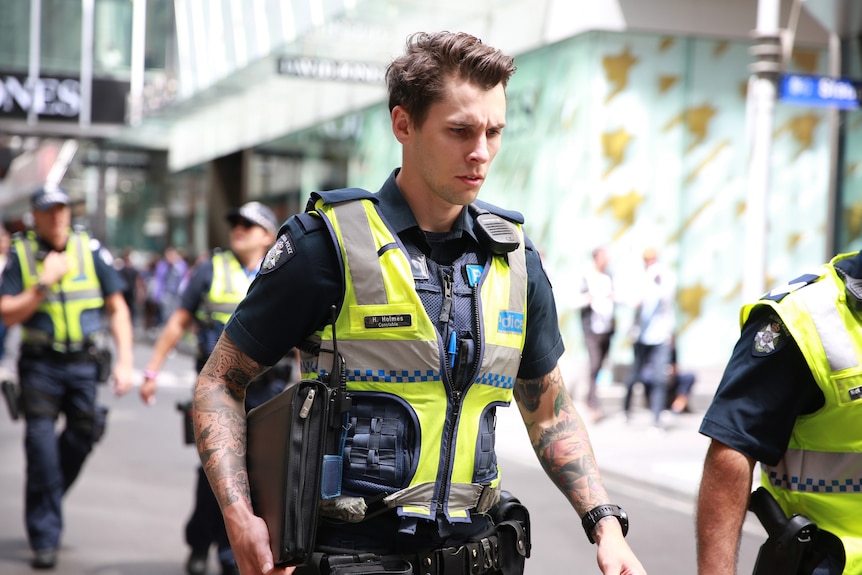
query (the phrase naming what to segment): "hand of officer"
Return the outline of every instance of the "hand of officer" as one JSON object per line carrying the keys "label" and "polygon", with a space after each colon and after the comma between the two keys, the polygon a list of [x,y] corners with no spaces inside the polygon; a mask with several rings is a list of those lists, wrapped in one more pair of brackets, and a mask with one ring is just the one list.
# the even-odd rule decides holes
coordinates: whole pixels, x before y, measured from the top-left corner
{"label": "hand of officer", "polygon": [[118,361],[114,367],[113,371],[114,391],[116,395],[122,395],[129,391],[132,387],[133,371],[132,365]]}
{"label": "hand of officer", "polygon": [[224,508],[225,524],[237,566],[242,575],[291,575],[296,567],[285,567],[281,568],[273,566],[273,559],[269,541],[269,531],[263,519],[253,514],[250,507],[238,502]]}
{"label": "hand of officer", "polygon": [[618,522],[607,519],[599,522],[596,529],[595,536],[597,543],[597,562],[604,575],[646,575],[646,571],[629,546],[623,535]]}
{"label": "hand of officer", "polygon": [[44,284],[50,286],[59,282],[69,269],[69,262],[67,254],[63,252],[50,251],[46,256],[43,262],[43,268],[40,279]]}

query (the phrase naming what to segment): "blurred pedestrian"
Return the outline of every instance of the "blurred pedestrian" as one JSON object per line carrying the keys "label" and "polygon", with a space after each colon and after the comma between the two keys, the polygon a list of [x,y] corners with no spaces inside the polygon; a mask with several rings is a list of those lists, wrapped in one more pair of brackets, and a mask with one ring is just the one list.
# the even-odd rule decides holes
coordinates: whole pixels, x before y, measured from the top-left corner
{"label": "blurred pedestrian", "polygon": [[156,307],[155,327],[161,327],[179,304],[180,289],[188,271],[188,263],[174,246],[169,246],[164,250],[163,257],[156,263],[150,283],[150,298]]}
{"label": "blurred pedestrian", "polygon": [[671,349],[669,372],[667,407],[673,414],[691,413],[690,400],[692,389],[696,380],[695,374],[690,372],[681,370],[678,363],[675,337]]}
{"label": "blurred pedestrian", "polygon": [[626,384],[626,393],[623,406],[626,417],[630,417],[631,403],[634,385],[640,381],[646,388],[655,427],[661,427],[666,398],[672,340],[675,330],[675,313],[676,279],[674,274],[664,265],[658,261],[658,251],[652,247],[647,247],[642,253],[644,269],[640,282],[636,288],[639,299],[635,312],[635,318],[632,331],[634,352],[634,362]]}
{"label": "blurred pedestrian", "polygon": [[[70,198],[61,188],[45,186],[32,195],[34,229],[15,236],[0,288],[0,312],[5,325],[22,324],[19,375],[21,406],[25,419],[26,489],[25,514],[28,538],[34,555],[31,565],[35,569],[52,569],[56,563],[63,522],[62,499],[78,476],[85,460],[104,430],[106,410],[96,405],[97,385],[103,365],[96,360],[101,355],[95,344],[105,328],[103,317],[106,312],[117,352],[117,359],[113,374],[115,392],[122,395],[131,387],[132,365],[132,330],[129,311],[122,294],[122,280],[112,266],[110,253],[84,231],[71,229]],[[60,412],[65,416],[65,428],[57,436],[55,426]]]}
{"label": "blurred pedestrian", "polygon": [[583,275],[578,299],[576,305],[581,311],[582,329],[589,360],[587,405],[593,422],[600,420],[603,416],[597,393],[598,376],[608,354],[615,329],[615,308],[613,278],[608,271],[609,259],[606,247],[601,246],[592,250],[592,264]]}
{"label": "blurred pedestrian", "polygon": [[[195,325],[198,341],[196,370],[201,371],[235,307],[244,296],[270,246],[274,243],[278,225],[276,217],[269,208],[258,202],[250,202],[226,214],[231,225],[230,250],[215,249],[211,256],[198,259],[182,292],[179,305],[168,319],[165,326],[155,344],[144,374],[144,381],[140,390],[141,398],[147,403],[153,403],[157,387],[157,375],[170,351],[174,349],[186,331]],[[205,571],[210,547],[215,543],[223,575],[238,574],[219,506],[213,494],[203,469],[199,467],[194,510],[186,526],[186,541],[191,550],[186,565],[188,575],[202,575]],[[254,381],[248,388],[245,401],[247,410],[255,407],[283,390],[286,380],[278,370],[272,370]]]}
{"label": "blurred pedestrian", "polygon": [[138,303],[139,291],[141,283],[141,275],[133,263],[131,256],[132,251],[131,248],[124,249],[121,257],[114,260],[114,266],[118,271],[125,283],[123,290],[123,296],[129,308],[133,326],[136,322],[138,313]]}

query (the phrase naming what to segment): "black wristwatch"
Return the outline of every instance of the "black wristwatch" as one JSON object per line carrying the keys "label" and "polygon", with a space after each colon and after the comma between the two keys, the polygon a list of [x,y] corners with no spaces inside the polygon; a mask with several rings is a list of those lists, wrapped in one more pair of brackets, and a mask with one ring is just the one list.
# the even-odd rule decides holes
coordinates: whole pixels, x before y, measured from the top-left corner
{"label": "black wristwatch", "polygon": [[602,519],[609,516],[615,516],[618,520],[621,526],[623,536],[627,535],[629,524],[628,517],[625,511],[617,505],[609,504],[604,504],[594,508],[582,516],[582,525],[588,538],[590,543],[595,543],[594,535],[594,531],[598,522]]}

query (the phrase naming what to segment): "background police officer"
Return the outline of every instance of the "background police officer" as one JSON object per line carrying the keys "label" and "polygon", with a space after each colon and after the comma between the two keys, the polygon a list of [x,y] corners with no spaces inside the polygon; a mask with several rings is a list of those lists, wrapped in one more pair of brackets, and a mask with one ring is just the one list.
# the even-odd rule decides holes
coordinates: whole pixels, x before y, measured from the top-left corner
{"label": "background police officer", "polygon": [[[111,255],[85,232],[71,229],[70,197],[59,187],[45,187],[36,191],[31,199],[35,229],[15,236],[0,290],[0,313],[6,326],[22,323],[19,368],[22,409],[26,419],[25,448],[27,461],[25,514],[29,541],[34,553],[32,567],[39,569],[54,568],[62,530],[62,497],[77,477],[87,456],[104,428],[104,413],[95,405],[100,368],[94,344],[104,330],[105,311],[118,354],[113,373],[115,393],[122,394],[130,389],[133,364],[130,313],[122,294],[123,282],[111,264]],[[65,427],[59,436],[55,435],[55,423],[61,411],[65,416]]]}
{"label": "background police officer", "polygon": [[[266,251],[274,242],[278,224],[275,214],[266,206],[256,201],[247,203],[227,213],[231,227],[229,251],[215,250],[211,257],[195,266],[182,292],[179,307],[172,313],[154,346],[140,391],[142,399],[149,404],[153,401],[157,386],[157,375],[168,354],[178,343],[185,332],[195,323],[198,342],[196,369],[200,370],[208,358],[229,317],[245,294],[252,279],[256,276]],[[205,572],[208,552],[211,545],[216,544],[223,575],[238,573],[230,547],[221,513],[203,470],[199,467],[194,510],[186,526],[186,541],[192,550],[185,566],[189,575],[199,575]],[[251,384],[246,399],[246,407],[250,409],[280,392],[286,382],[282,372],[275,371]]]}
{"label": "background police officer", "polygon": [[[830,262],[775,289],[757,301],[743,306],[741,332],[699,432],[711,438],[699,491],[697,515],[698,572],[702,575],[735,574],[740,537],[752,487],[755,462],[761,463],[760,484],[774,496],[787,517],[801,513],[821,529],[841,538],[846,554],[846,567],[831,554],[813,572],[819,575],[862,574],[862,500],[858,491],[862,481],[862,403],[860,399],[860,358],[862,354],[862,290],[862,252],[837,255]],[[787,547],[782,554],[790,558],[795,550]]]}

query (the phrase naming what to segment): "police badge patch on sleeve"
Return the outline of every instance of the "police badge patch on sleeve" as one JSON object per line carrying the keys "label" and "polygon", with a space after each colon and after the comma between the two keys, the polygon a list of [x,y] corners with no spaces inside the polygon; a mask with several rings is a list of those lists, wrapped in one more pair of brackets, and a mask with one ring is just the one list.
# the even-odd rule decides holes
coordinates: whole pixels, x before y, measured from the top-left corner
{"label": "police badge patch on sleeve", "polygon": [[752,348],[752,353],[754,356],[761,357],[769,355],[781,349],[789,341],[789,335],[782,321],[775,315],[770,315],[764,325],[759,329],[755,335]]}
{"label": "police badge patch on sleeve", "polygon": [[267,253],[261,265],[261,274],[266,274],[282,266],[293,257],[296,253],[295,245],[289,233],[285,231],[276,241]]}

